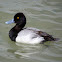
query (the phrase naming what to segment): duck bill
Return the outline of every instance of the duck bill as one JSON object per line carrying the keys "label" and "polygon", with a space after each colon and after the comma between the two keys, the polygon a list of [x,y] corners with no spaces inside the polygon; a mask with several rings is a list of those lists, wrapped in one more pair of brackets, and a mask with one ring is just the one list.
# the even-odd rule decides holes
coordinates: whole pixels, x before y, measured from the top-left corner
{"label": "duck bill", "polygon": [[14,23],[14,19],[13,19],[11,20],[10,20],[4,23],[9,24]]}

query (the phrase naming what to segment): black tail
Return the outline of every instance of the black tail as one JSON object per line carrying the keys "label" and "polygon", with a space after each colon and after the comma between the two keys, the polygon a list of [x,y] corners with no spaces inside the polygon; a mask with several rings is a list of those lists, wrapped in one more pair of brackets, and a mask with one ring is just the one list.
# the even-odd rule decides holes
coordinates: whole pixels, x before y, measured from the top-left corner
{"label": "black tail", "polygon": [[58,38],[54,38],[51,36],[52,37],[48,36],[50,37],[44,37],[44,39],[46,39],[39,43],[43,44],[48,41],[58,41],[60,39]]}
{"label": "black tail", "polygon": [[59,39],[60,38],[55,38],[50,35],[46,36],[43,36],[45,40],[44,39],[43,43],[49,41],[58,41]]}
{"label": "black tail", "polygon": [[58,41],[59,39],[60,38],[55,38],[51,35],[50,35],[45,32],[39,31],[38,33],[42,38],[43,36],[45,40],[42,42],[40,43],[43,43],[47,41]]}

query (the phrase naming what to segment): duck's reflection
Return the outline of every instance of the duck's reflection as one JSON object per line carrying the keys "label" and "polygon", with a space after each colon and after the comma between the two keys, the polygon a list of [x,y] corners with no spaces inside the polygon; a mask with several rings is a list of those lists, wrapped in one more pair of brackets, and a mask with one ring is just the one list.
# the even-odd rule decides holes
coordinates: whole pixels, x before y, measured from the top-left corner
{"label": "duck's reflection", "polygon": [[34,45],[30,45],[17,43],[15,44],[19,47],[15,49],[14,48],[12,49],[8,49],[8,52],[12,53],[14,56],[12,57],[19,58],[31,58],[32,56],[33,55],[38,54],[40,51],[40,47],[42,51],[44,48],[43,47],[45,46]]}

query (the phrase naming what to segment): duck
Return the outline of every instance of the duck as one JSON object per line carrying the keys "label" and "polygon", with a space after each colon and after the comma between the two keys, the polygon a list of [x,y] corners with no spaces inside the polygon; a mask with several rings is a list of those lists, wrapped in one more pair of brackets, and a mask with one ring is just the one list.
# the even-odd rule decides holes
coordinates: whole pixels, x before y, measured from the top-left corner
{"label": "duck", "polygon": [[25,28],[26,22],[26,16],[21,12],[17,12],[19,13],[16,13],[13,19],[4,23],[8,24],[15,23],[15,25],[9,32],[9,37],[12,41],[20,43],[33,44],[41,44],[48,41],[55,41],[57,39],[55,38],[51,35],[47,33],[40,30],[40,29],[29,27]]}

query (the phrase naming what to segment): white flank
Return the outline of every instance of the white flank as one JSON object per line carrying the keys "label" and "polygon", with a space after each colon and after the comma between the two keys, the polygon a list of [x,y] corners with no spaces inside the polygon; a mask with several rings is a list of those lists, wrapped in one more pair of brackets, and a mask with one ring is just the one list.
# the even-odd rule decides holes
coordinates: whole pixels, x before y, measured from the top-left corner
{"label": "white flank", "polygon": [[33,44],[37,44],[44,40],[44,38],[39,36],[38,33],[37,35],[35,31],[40,31],[38,29],[34,28],[28,28],[26,29],[25,29],[19,32],[17,37],[16,38],[16,42],[22,43]]}

